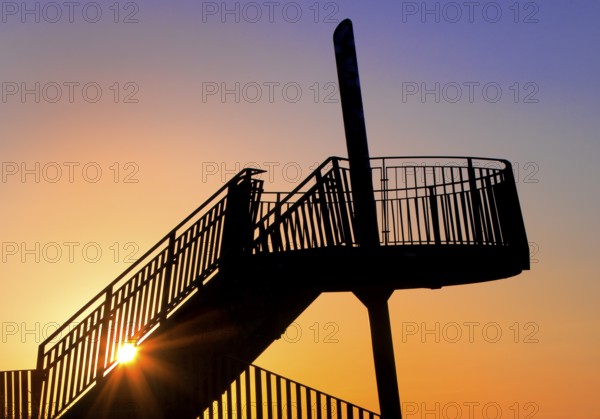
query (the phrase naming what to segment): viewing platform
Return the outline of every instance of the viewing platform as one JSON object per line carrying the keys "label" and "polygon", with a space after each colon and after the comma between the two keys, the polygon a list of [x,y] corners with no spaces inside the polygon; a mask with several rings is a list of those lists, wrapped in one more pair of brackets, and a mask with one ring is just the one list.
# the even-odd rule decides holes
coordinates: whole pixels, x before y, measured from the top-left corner
{"label": "viewing platform", "polygon": [[[529,268],[529,249],[511,165],[507,160],[464,157],[384,157],[371,159],[372,175],[376,206],[379,246],[366,250],[359,247],[353,226],[354,208],[347,159],[331,157],[322,164],[291,193],[264,192],[260,204],[261,220],[256,224],[254,254],[265,270],[269,265],[281,268],[287,263],[306,281],[313,281],[325,291],[350,291],[368,276],[370,281],[396,289],[419,288],[439,288],[443,286],[473,283],[511,277]],[[301,261],[309,257],[319,268],[315,270]]]}

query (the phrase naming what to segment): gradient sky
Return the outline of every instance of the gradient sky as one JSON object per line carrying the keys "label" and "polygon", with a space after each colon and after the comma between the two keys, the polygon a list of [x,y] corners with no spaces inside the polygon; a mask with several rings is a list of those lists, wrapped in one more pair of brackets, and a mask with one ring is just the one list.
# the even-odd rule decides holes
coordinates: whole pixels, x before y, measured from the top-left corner
{"label": "gradient sky", "polygon": [[[600,4],[596,0],[482,1],[471,12],[464,2],[400,1],[277,2],[270,17],[268,2],[225,2],[235,13],[223,14],[224,2],[169,1],[119,2],[117,16],[113,2],[98,2],[102,15],[84,1],[70,15],[61,1],[62,14],[39,2],[39,24],[20,2],[4,2],[0,22],[0,153],[2,165],[0,217],[1,256],[0,265],[0,370],[33,368],[43,334],[66,319],[129,265],[125,257],[132,251],[139,256],[231,176],[235,169],[251,163],[273,168],[265,181],[266,190],[291,190],[314,164],[331,155],[346,155],[340,105],[331,37],[337,22],[350,17],[354,23],[371,155],[465,155],[507,158],[516,165],[519,196],[535,261],[530,272],[503,281],[435,290],[398,291],[389,299],[401,396],[404,409],[441,408],[456,402],[467,416],[467,404],[475,402],[475,417],[483,417],[484,406],[501,406],[503,417],[600,418],[600,324],[598,263],[600,151],[600,24]],[[360,405],[378,410],[366,310],[351,294],[322,295],[296,322],[285,338],[275,342],[256,364]],[[408,88],[415,86],[439,93],[406,95]],[[464,337],[452,344],[449,333],[458,325]],[[72,262],[65,243],[76,242]],[[440,340],[423,331],[439,327]],[[476,324],[472,342],[466,324]],[[222,87],[235,91],[239,92],[220,95]],[[503,332],[496,343],[491,332]],[[94,103],[98,86],[103,94]],[[25,1],[33,10],[37,2]]]}

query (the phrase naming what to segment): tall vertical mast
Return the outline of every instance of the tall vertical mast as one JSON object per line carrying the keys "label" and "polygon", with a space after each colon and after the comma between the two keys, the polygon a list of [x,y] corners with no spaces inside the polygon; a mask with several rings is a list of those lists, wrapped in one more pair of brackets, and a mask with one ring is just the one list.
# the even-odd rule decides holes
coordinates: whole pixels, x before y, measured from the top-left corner
{"label": "tall vertical mast", "polygon": [[350,176],[355,212],[355,219],[354,228],[356,232],[358,242],[361,247],[379,247],[379,241],[373,185],[361,92],[352,22],[348,18],[339,24],[333,35],[344,125],[350,166]]}
{"label": "tall vertical mast", "polygon": [[[361,92],[352,22],[347,19],[339,24],[334,33],[334,44],[343,116],[350,167],[350,176],[355,213],[354,222],[354,229],[360,248],[373,249],[379,246],[379,240],[376,208]],[[379,401],[382,416],[391,419],[402,419],[395,363],[390,319],[387,301],[394,290],[375,289],[357,289],[354,293],[368,309]]]}

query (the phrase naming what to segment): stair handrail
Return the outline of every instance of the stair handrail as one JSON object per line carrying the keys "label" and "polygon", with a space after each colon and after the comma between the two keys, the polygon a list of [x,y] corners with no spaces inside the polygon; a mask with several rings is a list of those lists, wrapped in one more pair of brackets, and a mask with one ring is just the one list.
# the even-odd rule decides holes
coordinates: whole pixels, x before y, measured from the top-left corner
{"label": "stair handrail", "polygon": [[330,156],[325,160],[316,168],[301,182],[290,192],[284,192],[285,196],[278,202],[276,206],[269,211],[256,222],[257,227],[258,226],[262,225],[264,221],[275,214],[278,210],[282,206],[290,201],[294,195],[299,195],[302,188],[303,188],[311,181],[321,172],[323,168],[334,161],[348,161],[348,159],[346,158],[335,156]]}
{"label": "stair handrail", "polygon": [[62,324],[63,326],[47,337],[40,345],[40,347],[47,344],[63,330],[71,322],[81,314],[97,299],[106,293],[113,285],[117,283],[136,268],[150,255],[171,237],[173,233],[182,227],[196,215],[210,204],[213,200],[227,189],[229,185],[235,182],[241,178],[248,175],[252,175],[264,172],[263,170],[252,168],[246,168],[241,171],[204,202],[159,241],[146,252],[124,271],[114,280],[91,299],[78,311]]}
{"label": "stair handrail", "polygon": [[[136,279],[137,275],[141,274],[146,267],[156,259],[158,255],[153,255],[160,247],[168,246],[168,257],[172,257],[171,248],[179,238],[176,233],[202,211],[207,210],[206,214],[202,215],[201,220],[212,211],[225,202],[228,188],[246,179],[250,179],[255,175],[264,171],[259,169],[247,168],[241,171],[206,200],[179,223],[167,234],[135,262],[89,301],[40,344],[38,348],[38,355],[33,390],[35,402],[41,410],[45,399],[43,394],[47,394],[47,389],[42,393],[42,387],[52,366],[44,366],[47,357],[57,349],[73,346],[73,336],[70,336],[72,331],[68,329],[66,336],[54,341],[53,340],[62,333],[79,317],[83,315],[88,318],[90,314],[85,314],[88,309],[93,308],[92,313],[97,312],[98,316],[93,320],[95,325],[100,325],[103,329],[107,326],[112,313],[110,306],[113,296],[122,289]],[[171,303],[164,304],[165,299],[154,317],[146,319],[139,332],[147,330],[149,325],[157,325],[156,318],[165,315],[173,308]],[[206,266],[205,270],[213,272],[219,260],[214,260],[210,267]],[[106,370],[96,371],[96,379],[102,377]],[[115,285],[125,280],[117,290],[113,289]],[[103,338],[107,337],[110,330],[103,333]],[[70,404],[71,400],[67,400],[65,406]],[[99,310],[104,305],[101,316]],[[185,230],[180,234],[184,234],[189,230]],[[75,335],[77,340],[82,337]],[[50,365],[57,361],[50,361]],[[98,364],[103,365],[103,361]],[[131,274],[130,278],[126,279]]]}
{"label": "stair handrail", "polygon": [[[318,394],[335,402],[337,406],[343,405],[348,409],[357,408],[363,418],[365,414],[372,418],[385,419],[380,414],[359,406],[346,400],[332,395],[328,393],[286,377],[282,375],[271,371],[267,369],[232,356],[227,356],[222,360],[225,362],[234,362],[245,368],[241,372],[250,374],[252,370],[255,373],[264,373],[267,377],[271,376],[277,379],[295,386],[303,390],[305,395],[308,392],[313,392]],[[219,397],[221,397],[228,392],[231,387],[240,379],[241,374],[233,380]],[[212,411],[214,403],[218,403],[218,400],[213,400],[212,404],[203,411]],[[265,386],[260,386],[261,398]],[[244,417],[244,413],[240,414],[236,412],[238,418]],[[337,412],[336,417],[341,418],[341,412]],[[253,395],[256,397],[258,390],[257,388]],[[317,414],[317,417],[327,416]],[[283,411],[283,406],[279,408]],[[254,382],[255,386],[258,383]],[[246,403],[250,402],[246,400]],[[312,417],[308,415],[306,417]]]}

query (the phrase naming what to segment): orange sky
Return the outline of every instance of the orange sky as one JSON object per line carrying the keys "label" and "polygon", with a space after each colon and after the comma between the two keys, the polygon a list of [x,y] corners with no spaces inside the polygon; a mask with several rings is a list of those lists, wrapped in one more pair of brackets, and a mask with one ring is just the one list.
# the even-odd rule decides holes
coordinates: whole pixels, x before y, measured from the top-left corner
{"label": "orange sky", "polygon": [[[291,190],[310,168],[330,155],[346,155],[339,103],[327,101],[328,83],[337,79],[330,37],[336,24],[314,21],[307,2],[303,20],[294,25],[281,18],[273,23],[202,21],[199,5],[179,0],[168,10],[155,1],[140,6],[138,23],[119,24],[108,18],[98,23],[24,23],[12,20],[0,24],[0,82],[40,86],[40,104],[31,96],[9,95],[0,104],[0,148],[2,159],[0,230],[3,251],[0,266],[0,370],[34,368],[37,346],[46,332],[66,319],[128,266],[126,255],[140,255],[221,185],[228,172],[252,162],[271,170],[266,190]],[[600,332],[598,306],[598,164],[598,58],[581,45],[598,39],[598,6],[587,2],[540,4],[539,24],[514,24],[508,8],[497,26],[485,22],[449,24],[414,21],[399,24],[402,8],[390,2],[368,7],[340,1],[336,17],[354,19],[371,155],[468,155],[508,158],[519,168],[517,184],[529,239],[535,252],[531,271],[505,281],[435,290],[398,291],[389,299],[402,403],[408,410],[439,405],[477,403],[476,417],[482,417],[484,405],[498,403],[504,416],[549,418],[600,417],[600,404],[593,390],[600,387]],[[261,366],[360,405],[378,410],[366,310],[351,294],[322,295],[296,322],[285,338],[273,344],[256,362]],[[476,96],[475,102],[411,98],[402,102],[403,81],[435,83],[495,82],[503,87],[504,98],[495,104]],[[78,89],[71,104],[66,97],[52,104],[41,92],[68,83],[99,84],[104,95],[94,104]],[[510,86],[533,81],[539,86],[538,103],[515,102]],[[303,95],[294,103],[278,89],[271,103],[264,83],[296,83]],[[208,83],[240,85],[239,96],[204,96]],[[253,103],[242,89],[251,82],[262,86],[263,99]],[[494,343],[483,331],[501,330],[502,337]],[[456,342],[450,337],[457,324],[464,337]],[[468,341],[469,324],[476,325],[472,341]],[[290,336],[295,330],[303,333],[296,343]],[[71,262],[67,243],[75,243]]]}

